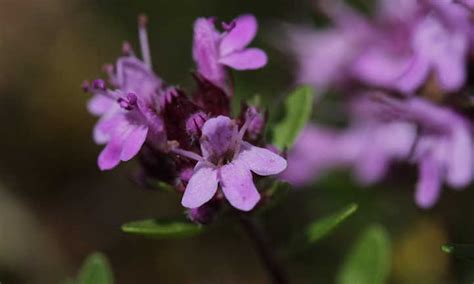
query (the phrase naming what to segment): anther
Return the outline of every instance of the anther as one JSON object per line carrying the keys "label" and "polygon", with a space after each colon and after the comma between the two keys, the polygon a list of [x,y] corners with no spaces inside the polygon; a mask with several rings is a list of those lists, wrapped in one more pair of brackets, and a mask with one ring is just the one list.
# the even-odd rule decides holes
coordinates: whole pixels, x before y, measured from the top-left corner
{"label": "anther", "polygon": [[120,107],[124,109],[129,111],[133,109],[134,105],[135,107],[137,103],[137,96],[133,93],[128,93],[126,97],[126,98],[121,97],[117,99],[118,104],[119,102]]}

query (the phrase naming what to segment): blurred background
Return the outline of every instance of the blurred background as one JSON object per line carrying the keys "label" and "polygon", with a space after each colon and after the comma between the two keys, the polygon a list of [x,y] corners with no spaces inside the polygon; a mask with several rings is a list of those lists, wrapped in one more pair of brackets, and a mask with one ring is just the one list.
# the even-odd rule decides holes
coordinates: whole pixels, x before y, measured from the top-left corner
{"label": "blurred background", "polygon": [[[236,78],[238,93],[248,95],[259,93],[267,102],[280,97],[292,88],[292,60],[272,45],[281,22],[301,23],[318,22],[317,12],[310,1],[279,0],[269,1],[231,0],[135,1],[113,0],[0,0],[0,115],[3,132],[0,142],[0,283],[58,283],[75,274],[86,255],[97,250],[104,252],[110,260],[118,283],[267,283],[267,278],[249,241],[236,224],[218,223],[196,238],[180,240],[150,240],[121,233],[120,225],[125,222],[153,217],[181,216],[183,212],[176,194],[145,190],[133,183],[131,176],[136,166],[133,162],[123,164],[114,171],[100,172],[96,165],[96,158],[101,148],[93,143],[91,134],[95,119],[87,113],[85,106],[89,96],[80,90],[81,81],[101,76],[102,65],[113,61],[120,53],[122,40],[130,40],[138,51],[136,20],[138,14],[145,13],[149,16],[149,34],[155,71],[167,81],[189,89],[193,87],[190,72],[194,66],[191,58],[192,24],[198,16],[215,16],[227,21],[242,13],[254,13],[261,23],[259,34],[254,44],[268,51],[270,63],[262,70],[240,74]],[[474,243],[473,189],[457,192],[446,189],[435,208],[427,211],[418,209],[412,198],[416,169],[393,170],[393,177],[372,188],[357,188],[346,171],[326,175],[309,188],[292,191],[286,199],[260,216],[274,246],[283,250],[293,233],[312,220],[330,213],[352,202],[359,203],[359,212],[332,235],[311,248],[283,261],[294,283],[333,283],[338,268],[351,245],[366,224],[379,223],[389,231],[392,243],[392,258],[391,283],[472,283],[474,279],[474,263],[453,259],[441,252],[440,247],[444,242]],[[324,102],[314,108],[317,119],[332,111]],[[370,10],[370,0],[354,3],[365,10]]]}

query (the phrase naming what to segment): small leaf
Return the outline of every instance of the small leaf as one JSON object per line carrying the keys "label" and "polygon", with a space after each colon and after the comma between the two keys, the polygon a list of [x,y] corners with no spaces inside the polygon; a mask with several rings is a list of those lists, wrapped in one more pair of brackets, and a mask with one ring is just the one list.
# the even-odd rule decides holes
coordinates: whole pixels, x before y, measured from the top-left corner
{"label": "small leaf", "polygon": [[338,276],[337,283],[342,284],[364,284],[368,283],[375,284],[381,284],[386,283],[389,274],[391,254],[390,249],[390,243],[388,234],[384,228],[377,225],[374,225],[365,230],[359,237],[346,258],[339,272]]}
{"label": "small leaf", "polygon": [[283,254],[287,257],[293,257],[302,252],[307,251],[310,247],[312,245],[318,241],[331,234],[336,228],[357,211],[358,205],[353,203],[352,203],[339,211],[330,215],[317,220],[307,226],[305,230],[298,234],[294,236],[289,245],[284,249]]}
{"label": "small leaf", "polygon": [[158,238],[170,238],[187,237],[195,235],[199,233],[203,230],[203,226],[193,223],[173,220],[157,219],[146,219],[148,220],[136,221],[132,222],[122,225],[122,231],[127,233],[140,235]]}
{"label": "small leaf", "polygon": [[76,283],[81,284],[111,284],[114,282],[112,273],[108,262],[106,258],[103,254],[99,253],[94,253],[87,258],[84,263],[78,275]]}
{"label": "small leaf", "polygon": [[323,218],[311,224],[308,228],[306,232],[307,240],[311,243],[318,241],[328,235],[344,221],[358,210],[358,205],[353,203],[336,213],[329,216]]}
{"label": "small leaf", "polygon": [[276,124],[273,130],[273,144],[281,150],[290,148],[294,143],[299,133],[303,128],[305,126],[311,115],[314,94],[310,86],[302,86],[293,91],[287,98],[285,102],[285,115],[283,119]]}
{"label": "small leaf", "polygon": [[165,182],[158,180],[150,180],[149,182],[148,180],[148,185],[152,188],[157,190],[161,190],[167,192],[176,192],[176,191],[173,186]]}
{"label": "small leaf", "polygon": [[443,252],[450,254],[458,258],[466,259],[470,260],[474,260],[474,245],[472,244],[446,244],[441,247],[441,248]]}

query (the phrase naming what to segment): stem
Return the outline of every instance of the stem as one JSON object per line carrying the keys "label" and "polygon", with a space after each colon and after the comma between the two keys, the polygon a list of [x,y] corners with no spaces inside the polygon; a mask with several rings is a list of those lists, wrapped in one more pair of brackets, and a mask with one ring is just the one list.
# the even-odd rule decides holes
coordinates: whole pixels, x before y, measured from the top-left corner
{"label": "stem", "polygon": [[239,220],[241,225],[245,232],[252,241],[254,245],[254,247],[267,271],[271,279],[273,284],[289,284],[288,278],[280,263],[277,261],[276,256],[273,251],[268,242],[262,229],[256,221],[250,217],[242,214],[239,214]]}

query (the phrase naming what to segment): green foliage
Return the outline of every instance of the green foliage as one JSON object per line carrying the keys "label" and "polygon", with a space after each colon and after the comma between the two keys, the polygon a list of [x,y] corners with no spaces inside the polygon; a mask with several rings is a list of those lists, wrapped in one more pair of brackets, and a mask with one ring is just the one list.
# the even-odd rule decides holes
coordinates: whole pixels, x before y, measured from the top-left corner
{"label": "green foliage", "polygon": [[273,133],[273,144],[281,150],[289,149],[294,143],[299,133],[310,118],[312,109],[314,95],[310,86],[302,86],[293,91],[287,98],[285,102],[285,114],[282,120],[281,120],[274,126]]}
{"label": "green foliage", "polygon": [[97,252],[88,256],[84,262],[78,274],[77,279],[70,278],[63,282],[65,284],[110,284],[114,283],[113,275],[109,264],[106,258],[103,254]]}
{"label": "green foliage", "polygon": [[298,253],[303,251],[320,240],[330,235],[336,228],[357,211],[358,205],[353,203],[349,205],[337,212],[327,216],[315,221],[307,226],[305,230],[301,233],[295,236],[292,240],[286,251],[283,253],[288,256],[293,256]]}
{"label": "green foliage", "polygon": [[359,237],[355,244],[350,251],[343,264],[338,275],[337,283],[342,284],[379,284],[386,283],[390,269],[390,261],[391,257],[390,244],[388,234],[384,228],[377,225],[373,225],[364,231]]}
{"label": "green foliage", "polygon": [[474,245],[472,244],[446,244],[441,247],[441,248],[444,252],[452,255],[458,258],[472,260],[474,260]]}
{"label": "green foliage", "polygon": [[127,233],[157,238],[176,238],[189,237],[201,233],[204,228],[200,225],[188,222],[182,221],[163,219],[148,219],[146,220],[136,221],[128,223],[122,225],[122,231]]}
{"label": "green foliage", "polygon": [[353,203],[339,211],[329,216],[323,218],[309,225],[309,226],[306,232],[307,240],[308,242],[313,243],[327,236],[335,229],[345,220],[356,212],[358,208],[358,205]]}

